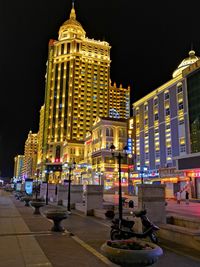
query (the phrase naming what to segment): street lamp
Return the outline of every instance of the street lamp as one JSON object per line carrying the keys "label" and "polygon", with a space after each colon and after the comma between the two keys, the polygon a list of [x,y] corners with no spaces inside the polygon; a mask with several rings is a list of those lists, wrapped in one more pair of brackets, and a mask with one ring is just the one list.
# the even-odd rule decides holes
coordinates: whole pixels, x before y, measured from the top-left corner
{"label": "street lamp", "polygon": [[[114,147],[113,143],[110,147],[111,152],[113,157],[116,157],[118,159],[118,163],[119,177],[119,205],[118,210],[119,208],[119,219],[120,223],[122,221],[123,213],[122,197],[122,193],[121,176],[121,160],[123,157],[121,153],[120,152],[116,152],[118,154],[115,154],[115,145]],[[127,150],[127,146],[125,146],[123,150],[125,151],[125,154]]]}
{"label": "street lamp", "polygon": [[68,203],[67,208],[69,215],[71,212],[71,206],[70,202],[71,196],[71,175],[72,171],[75,167],[76,166],[76,162],[72,162],[74,163],[68,164],[69,175],[68,186]]}

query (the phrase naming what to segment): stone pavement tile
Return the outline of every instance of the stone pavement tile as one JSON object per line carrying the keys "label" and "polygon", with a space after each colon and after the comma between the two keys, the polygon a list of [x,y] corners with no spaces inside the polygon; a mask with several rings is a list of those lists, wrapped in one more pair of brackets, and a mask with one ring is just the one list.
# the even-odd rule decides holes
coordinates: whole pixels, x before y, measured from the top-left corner
{"label": "stone pavement tile", "polygon": [[26,266],[45,266],[52,267],[52,266],[48,260],[44,253],[36,241],[34,237],[30,236],[18,236],[18,239],[21,250]]}
{"label": "stone pavement tile", "polygon": [[106,267],[107,265],[94,255],[81,246],[75,241],[70,237],[57,233],[59,234],[55,234],[47,236],[37,236],[36,239],[38,242],[40,246],[54,267],[75,267],[73,266],[82,267]]}
{"label": "stone pavement tile", "polygon": [[25,265],[23,257],[20,249],[18,240],[16,236],[6,236],[2,237],[1,235],[0,240],[0,267],[25,267]]}

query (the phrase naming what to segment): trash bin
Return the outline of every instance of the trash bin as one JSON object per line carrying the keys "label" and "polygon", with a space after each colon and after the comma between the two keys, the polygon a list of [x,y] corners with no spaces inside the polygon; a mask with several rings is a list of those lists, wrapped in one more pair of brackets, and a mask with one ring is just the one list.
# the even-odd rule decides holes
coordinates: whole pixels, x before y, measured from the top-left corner
{"label": "trash bin", "polygon": [[134,201],[132,200],[131,199],[128,203],[129,208],[134,208]]}

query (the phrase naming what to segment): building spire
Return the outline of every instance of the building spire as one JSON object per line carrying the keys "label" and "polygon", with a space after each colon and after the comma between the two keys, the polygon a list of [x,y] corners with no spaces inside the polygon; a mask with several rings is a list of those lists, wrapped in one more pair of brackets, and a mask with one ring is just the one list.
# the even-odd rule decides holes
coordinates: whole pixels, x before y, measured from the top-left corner
{"label": "building spire", "polygon": [[76,0],[72,0],[72,7],[70,15],[70,19],[76,19],[76,15],[74,5],[74,1]]}

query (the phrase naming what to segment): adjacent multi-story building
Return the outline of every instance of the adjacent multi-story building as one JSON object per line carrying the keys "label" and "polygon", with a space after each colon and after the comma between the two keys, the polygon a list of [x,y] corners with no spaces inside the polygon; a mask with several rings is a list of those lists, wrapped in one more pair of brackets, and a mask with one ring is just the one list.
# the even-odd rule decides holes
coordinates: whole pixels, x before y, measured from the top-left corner
{"label": "adjacent multi-story building", "polygon": [[178,67],[173,73],[173,78],[169,81],[147,95],[133,104],[133,112],[135,120],[135,136],[134,140],[135,156],[135,163],[136,169],[141,170],[145,167],[148,171],[148,176],[152,173],[158,173],[158,169],[162,174],[162,169],[174,170],[168,175],[167,181],[169,177],[174,177],[176,182],[178,174],[174,171],[176,164],[176,158],[184,156],[190,153],[199,151],[199,143],[198,139],[199,135],[198,125],[199,121],[199,104],[198,100],[199,80],[199,75],[194,71],[187,76],[184,73],[190,65],[198,64],[199,57],[196,56],[194,51],[190,51],[188,58],[184,59]]}
{"label": "adjacent multi-story building", "polygon": [[177,163],[176,168],[184,172],[184,176],[188,178],[191,190],[191,195],[195,198],[200,198],[200,60],[198,60],[183,71],[183,75],[187,82],[187,93],[188,119],[188,129],[190,140],[190,153],[182,156],[176,157]]}
{"label": "adjacent multi-story building", "polygon": [[16,180],[22,180],[22,170],[24,163],[24,155],[18,155],[14,157],[14,173],[13,178]]}
{"label": "adjacent multi-story building", "polygon": [[127,87],[129,88],[123,88],[121,84],[120,85],[118,88],[115,82],[112,86],[110,83],[109,92],[109,117],[113,118],[128,119],[130,116],[130,86]]}
{"label": "adjacent multi-story building", "polygon": [[29,131],[28,138],[26,139],[24,151],[24,161],[22,173],[24,179],[29,178],[34,178],[36,177],[37,161],[37,156],[38,138],[38,134],[33,134],[32,131]]}
{"label": "adjacent multi-story building", "polygon": [[86,134],[92,126],[97,116],[103,117],[108,116],[109,110],[109,91],[110,69],[110,44],[104,41],[97,41],[86,37],[86,33],[81,24],[76,19],[76,14],[73,6],[68,20],[63,23],[59,30],[58,40],[51,40],[49,43],[49,49],[47,69],[45,104],[45,112],[44,135],[43,143],[44,149],[43,160],[51,163],[58,162],[62,163],[63,147],[64,142],[78,141],[83,141]]}

